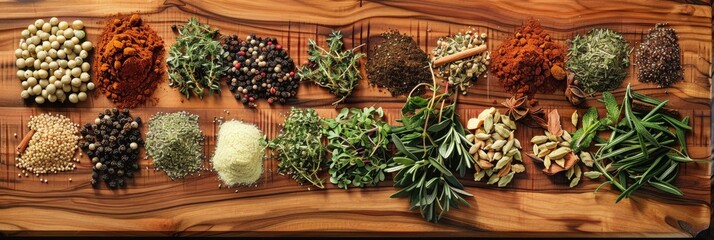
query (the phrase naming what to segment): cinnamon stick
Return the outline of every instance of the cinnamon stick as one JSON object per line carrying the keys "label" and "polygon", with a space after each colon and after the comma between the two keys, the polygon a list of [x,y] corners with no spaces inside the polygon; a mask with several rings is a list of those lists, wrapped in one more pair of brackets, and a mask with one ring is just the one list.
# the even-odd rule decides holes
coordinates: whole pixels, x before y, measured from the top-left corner
{"label": "cinnamon stick", "polygon": [[30,130],[23,138],[18,146],[17,146],[16,150],[20,153],[24,152],[24,151],[27,147],[32,137],[35,133],[37,131],[33,130]]}
{"label": "cinnamon stick", "polygon": [[484,44],[474,48],[472,48],[459,52],[437,59],[433,61],[433,66],[436,67],[452,62],[483,53],[487,48],[488,47]]}

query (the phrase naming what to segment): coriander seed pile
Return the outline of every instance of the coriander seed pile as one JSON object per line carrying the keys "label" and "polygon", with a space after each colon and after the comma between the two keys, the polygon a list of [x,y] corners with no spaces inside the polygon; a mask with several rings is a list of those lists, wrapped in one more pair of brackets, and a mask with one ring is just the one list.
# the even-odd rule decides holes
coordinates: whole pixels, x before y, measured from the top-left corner
{"label": "coriander seed pile", "polygon": [[27,144],[24,152],[20,152],[17,161],[16,166],[31,173],[41,174],[54,173],[74,170],[78,161],[74,156],[75,152],[78,148],[77,143],[80,137],[76,135],[79,127],[77,124],[71,122],[69,118],[63,115],[42,114],[40,115],[31,117],[28,126],[34,133]]}
{"label": "coriander seed pile", "polygon": [[235,93],[235,98],[245,104],[251,107],[257,107],[255,101],[261,98],[267,99],[268,103],[271,104],[276,101],[283,103],[288,99],[296,96],[300,81],[300,77],[295,71],[295,66],[287,51],[278,42],[276,38],[264,38],[258,37],[253,33],[243,40],[234,35],[225,38],[223,48],[229,54],[225,59],[230,67],[227,74],[227,83],[231,91]]}
{"label": "coriander seed pile", "polygon": [[94,89],[95,85],[90,80],[90,64],[87,60],[93,47],[91,42],[85,41],[86,35],[83,22],[79,20],[69,23],[53,17],[47,23],[42,19],[38,19],[26,29],[22,31],[18,49],[15,50],[16,64],[18,68],[17,75],[24,90],[19,95],[24,99],[34,98],[35,103],[42,104],[46,101],[53,102],[64,102],[68,99],[72,104],[87,100],[87,91]]}
{"label": "coriander seed pile", "polygon": [[182,111],[173,113],[158,113],[151,117],[147,134],[146,143],[147,155],[153,159],[153,164],[158,168],[164,171],[171,179],[181,178],[198,171],[203,167],[203,157],[202,150],[203,134],[200,129],[199,120],[199,116]]}
{"label": "coriander seed pile", "polygon": [[114,189],[126,186],[126,180],[133,177],[135,172],[139,169],[139,148],[144,143],[139,130],[141,123],[141,118],[132,118],[127,108],[122,111],[115,109],[107,109],[96,118],[93,123],[88,123],[82,128],[81,132],[84,137],[84,141],[81,146],[91,160],[93,173],[91,183],[94,188],[98,188],[101,181],[105,182],[109,188]]}

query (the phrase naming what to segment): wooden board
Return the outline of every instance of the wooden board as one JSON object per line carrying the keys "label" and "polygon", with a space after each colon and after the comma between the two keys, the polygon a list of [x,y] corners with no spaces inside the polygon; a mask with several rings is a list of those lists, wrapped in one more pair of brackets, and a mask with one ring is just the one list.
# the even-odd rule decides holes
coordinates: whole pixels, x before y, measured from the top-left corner
{"label": "wooden board", "polygon": [[[614,203],[617,191],[606,187],[596,194],[592,192],[599,182],[587,180],[570,190],[562,176],[548,177],[541,173],[541,168],[526,159],[527,173],[518,175],[510,186],[501,189],[474,182],[467,177],[462,180],[474,197],[468,200],[474,206],[451,211],[439,224],[425,222],[417,212],[407,211],[407,200],[388,198],[395,190],[390,179],[378,186],[346,191],[331,185],[325,190],[308,190],[287,177],[276,174],[277,162],[266,159],[264,173],[255,188],[219,189],[216,174],[207,171],[184,180],[171,181],[164,173],[154,171],[149,160],[141,160],[142,171],[125,190],[92,189],[89,184],[91,169],[85,154],[76,171],[48,176],[49,184],[41,184],[37,177],[17,178],[14,148],[27,130],[29,116],[47,112],[61,113],[82,124],[93,120],[97,113],[113,105],[99,93],[87,102],[74,106],[39,106],[23,102],[19,97],[20,85],[16,78],[13,52],[23,29],[37,18],[57,17],[69,21],[79,18],[85,22],[90,40],[96,42],[106,16],[117,13],[141,12],[144,20],[170,44],[175,41],[170,25],[184,23],[191,15],[218,28],[225,34],[276,36],[299,63],[305,62],[307,38],[316,38],[322,43],[331,29],[343,30],[347,47],[367,43],[386,29],[398,29],[413,36],[424,50],[430,51],[439,37],[462,30],[470,26],[491,36],[487,47],[493,49],[509,36],[529,16],[537,18],[556,40],[564,44],[567,39],[596,27],[611,28],[623,33],[632,46],[642,41],[644,32],[659,22],[668,22],[679,33],[685,80],[672,88],[662,89],[636,81],[633,67],[623,85],[630,83],[636,90],[658,98],[670,99],[672,106],[691,117],[694,131],[686,136],[692,158],[710,159],[712,10],[711,1],[588,1],[542,0],[524,2],[510,1],[360,1],[203,1],[156,0],[152,1],[78,1],[58,3],[40,1],[0,2],[0,89],[6,90],[0,97],[0,229],[3,235],[89,235],[110,234],[282,236],[286,235],[323,236],[593,236],[695,236],[710,226],[711,196],[709,163],[686,164],[676,184],[684,191],[685,197],[670,197],[647,188],[619,205]],[[146,119],[155,113],[185,110],[199,115],[206,138],[204,153],[210,156],[216,143],[214,117],[236,118],[257,124],[270,138],[275,136],[290,106],[317,108],[323,117],[335,116],[336,112],[330,104],[335,98],[319,87],[303,83],[296,100],[287,105],[269,105],[263,101],[257,110],[247,109],[235,101],[225,85],[223,95],[185,101],[177,91],[164,84],[155,93],[158,102],[132,110],[132,114]],[[481,110],[498,104],[508,97],[492,75],[478,81],[460,101],[459,112],[463,118],[473,117]],[[344,107],[380,106],[386,109],[388,120],[394,124],[405,97],[393,98],[385,91],[369,86],[365,80]],[[575,109],[559,94],[537,96],[546,110],[558,108],[565,124]],[[543,131],[519,125],[517,137],[524,142]],[[614,92],[619,100],[624,94],[622,86]],[[594,98],[587,101],[589,106],[600,106]]]}

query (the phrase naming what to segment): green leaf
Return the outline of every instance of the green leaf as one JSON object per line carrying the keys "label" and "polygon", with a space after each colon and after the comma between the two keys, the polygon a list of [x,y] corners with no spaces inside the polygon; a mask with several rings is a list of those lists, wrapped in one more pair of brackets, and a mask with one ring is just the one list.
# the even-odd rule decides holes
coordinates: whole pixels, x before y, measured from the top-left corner
{"label": "green leaf", "polygon": [[605,107],[608,114],[607,118],[610,119],[611,123],[617,123],[620,113],[620,109],[618,104],[614,96],[609,92],[603,92],[602,94]]}
{"label": "green leaf", "polygon": [[397,135],[393,134],[392,135],[392,141],[399,152],[407,156],[408,158],[413,159],[419,159],[411,153],[412,152],[407,151],[403,144]]}
{"label": "green leaf", "polygon": [[675,195],[680,196],[684,196],[683,192],[676,187],[668,183],[657,180],[653,180],[655,181],[648,181],[649,184],[654,187],[664,192]]}
{"label": "green leaf", "polygon": [[409,158],[405,157],[393,157],[393,161],[396,163],[403,165],[410,166],[414,164],[415,162],[415,161]]}

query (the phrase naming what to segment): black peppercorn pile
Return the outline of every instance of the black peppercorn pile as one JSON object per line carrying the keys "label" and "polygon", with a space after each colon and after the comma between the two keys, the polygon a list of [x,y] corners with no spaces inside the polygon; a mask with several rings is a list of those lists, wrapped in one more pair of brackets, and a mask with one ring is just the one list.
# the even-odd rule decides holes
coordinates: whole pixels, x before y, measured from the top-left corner
{"label": "black peppercorn pile", "polygon": [[636,63],[639,69],[638,74],[639,82],[654,83],[661,87],[667,87],[683,79],[683,72],[680,55],[681,51],[679,46],[677,33],[671,28],[667,28],[665,24],[657,24],[655,27],[649,30],[645,40],[641,44],[637,52],[637,58]]}
{"label": "black peppercorn pile", "polygon": [[266,99],[271,104],[277,100],[281,103],[285,103],[286,99],[293,97],[297,94],[300,78],[298,74],[295,74],[295,66],[293,61],[288,54],[278,42],[276,38],[265,38],[257,37],[253,34],[242,40],[235,35],[225,37],[223,48],[228,54],[226,60],[230,67],[228,71],[227,83],[231,91],[235,93],[235,98],[245,104],[251,107],[256,107],[255,101],[260,98]]}
{"label": "black peppercorn pile", "polygon": [[139,169],[139,165],[137,161],[139,157],[139,147],[144,144],[140,134],[139,127],[142,121],[138,117],[134,119],[130,116],[128,108],[121,111],[114,109],[108,109],[99,114],[94,124],[88,123],[81,130],[84,140],[81,147],[87,154],[93,165],[93,171],[91,183],[93,187],[98,188],[101,181],[105,182],[109,188],[114,189],[126,186],[126,180],[133,177],[135,172]]}

